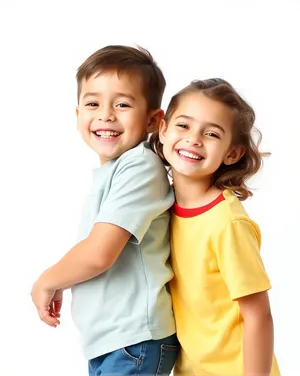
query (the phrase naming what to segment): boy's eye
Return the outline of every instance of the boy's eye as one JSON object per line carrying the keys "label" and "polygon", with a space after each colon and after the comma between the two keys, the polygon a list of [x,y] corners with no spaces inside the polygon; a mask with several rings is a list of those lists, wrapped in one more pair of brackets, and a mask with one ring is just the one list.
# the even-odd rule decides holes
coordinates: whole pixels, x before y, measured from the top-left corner
{"label": "boy's eye", "polygon": [[97,107],[98,105],[98,103],[94,102],[90,102],[85,105],[88,107]]}
{"label": "boy's eye", "polygon": [[125,103],[119,103],[118,102],[117,107],[123,108],[127,108],[130,107],[129,104]]}

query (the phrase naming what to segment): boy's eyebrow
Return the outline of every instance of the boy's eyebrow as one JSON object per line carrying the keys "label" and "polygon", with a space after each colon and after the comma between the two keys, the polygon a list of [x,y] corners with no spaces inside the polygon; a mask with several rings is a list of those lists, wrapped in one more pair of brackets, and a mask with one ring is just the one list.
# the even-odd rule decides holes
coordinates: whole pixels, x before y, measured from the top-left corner
{"label": "boy's eyebrow", "polygon": [[86,97],[92,96],[96,96],[99,94],[95,92],[88,92],[84,94],[82,98],[83,99],[87,98]]}
{"label": "boy's eyebrow", "polygon": [[[219,129],[224,133],[225,133],[225,131],[223,127],[215,123],[209,122],[204,122],[203,124],[207,126],[211,126]],[[185,115],[180,115],[175,118],[176,119],[181,118],[185,118],[185,119],[199,122],[198,120],[191,116]]]}
{"label": "boy's eyebrow", "polygon": [[[134,95],[133,97],[131,94],[127,93],[122,93],[118,92],[114,94],[116,95],[114,96],[121,97],[126,97],[134,101],[135,101]],[[99,96],[99,93],[95,92],[88,92],[83,95],[82,99],[85,99],[86,97],[93,96]]]}
{"label": "boy's eyebrow", "polygon": [[132,95],[128,93],[121,93],[117,92],[116,94],[115,92],[116,96],[121,97],[126,97],[134,101],[135,101],[135,97]]}

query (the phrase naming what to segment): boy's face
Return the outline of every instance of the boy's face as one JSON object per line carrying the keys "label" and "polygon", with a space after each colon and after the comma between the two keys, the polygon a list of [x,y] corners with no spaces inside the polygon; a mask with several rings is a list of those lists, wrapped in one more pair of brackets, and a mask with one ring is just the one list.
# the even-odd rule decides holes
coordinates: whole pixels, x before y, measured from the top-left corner
{"label": "boy's face", "polygon": [[116,71],[95,74],[87,80],[83,80],[77,111],[78,128],[84,141],[99,155],[101,164],[120,156],[125,152],[139,144],[145,137],[146,133],[153,132],[154,122],[158,121],[160,116],[161,110],[149,112],[147,108],[147,103],[142,91],[142,83],[140,77],[135,74],[129,75],[125,73],[118,75]]}

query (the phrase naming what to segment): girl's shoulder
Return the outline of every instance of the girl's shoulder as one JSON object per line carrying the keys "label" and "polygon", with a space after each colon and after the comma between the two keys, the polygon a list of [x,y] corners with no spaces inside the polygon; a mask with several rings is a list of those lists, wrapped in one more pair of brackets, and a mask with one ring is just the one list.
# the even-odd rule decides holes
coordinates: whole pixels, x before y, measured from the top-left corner
{"label": "girl's shoulder", "polygon": [[[224,198],[223,223],[224,227],[236,225],[239,223],[243,225],[243,224],[247,227],[253,227],[258,234],[260,232],[258,224],[249,216],[243,204],[233,192],[229,190],[224,190],[223,193]],[[239,226],[239,227],[243,228],[243,226]]]}

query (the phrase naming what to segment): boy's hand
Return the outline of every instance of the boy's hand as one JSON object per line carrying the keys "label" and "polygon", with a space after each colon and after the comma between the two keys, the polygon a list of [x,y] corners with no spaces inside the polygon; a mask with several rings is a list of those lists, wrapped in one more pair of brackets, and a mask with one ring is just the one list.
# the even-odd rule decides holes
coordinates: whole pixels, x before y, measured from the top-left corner
{"label": "boy's hand", "polygon": [[60,312],[62,307],[63,295],[63,290],[61,289],[59,290],[57,290],[51,301],[50,306],[49,312],[51,316],[58,318],[60,317]]}
{"label": "boy's hand", "polygon": [[62,290],[50,290],[45,287],[39,278],[34,284],[32,288],[31,294],[32,300],[36,307],[41,320],[50,326],[55,327],[61,323],[58,319],[61,306],[62,302]]}

